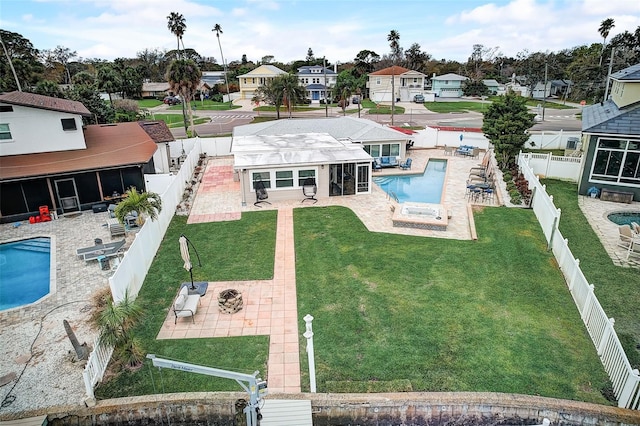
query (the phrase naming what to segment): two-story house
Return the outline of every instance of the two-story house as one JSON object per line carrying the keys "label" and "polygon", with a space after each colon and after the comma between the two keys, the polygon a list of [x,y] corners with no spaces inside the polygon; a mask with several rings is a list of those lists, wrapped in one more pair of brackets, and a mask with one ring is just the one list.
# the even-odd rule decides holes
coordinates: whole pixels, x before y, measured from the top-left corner
{"label": "two-story house", "polygon": [[[97,204],[110,202],[131,187],[146,190],[144,173],[154,173],[153,155],[156,151],[156,141],[146,130],[143,122],[83,126],[82,117],[92,115],[81,102],[16,91],[0,95],[0,222],[23,220],[39,212],[39,206],[46,206],[59,214],[88,209]],[[163,123],[153,126],[146,126],[156,136],[161,134],[166,142],[168,129]]]}
{"label": "two-story house", "polygon": [[580,194],[586,195],[591,187],[629,193],[633,193],[633,199],[640,200],[640,63],[612,74],[610,78],[612,82],[610,99],[584,108],[582,112],[582,147],[584,158],[578,189]]}
{"label": "two-story house", "polygon": [[446,74],[432,77],[432,88],[431,90],[436,96],[444,98],[459,98],[463,96],[462,84],[470,78],[453,73],[448,73]]}
{"label": "two-story house", "polygon": [[262,86],[267,84],[276,77],[282,75],[287,74],[286,72],[272,65],[262,65],[247,73],[237,77],[239,82],[240,96],[241,99],[252,99],[257,89]]}
{"label": "two-story house", "polygon": [[312,66],[305,66],[298,68],[297,76],[301,86],[305,87],[307,98],[311,100],[312,103],[318,103],[322,100],[331,99],[331,92],[336,83],[337,78],[337,74],[334,70],[318,65]]}
{"label": "two-story house", "polygon": [[390,102],[395,98],[396,101],[409,102],[413,101],[416,94],[424,95],[425,81],[426,77],[425,74],[402,67],[394,66],[373,72],[368,75],[368,79],[366,86],[369,91],[369,96],[372,101],[377,102]]}

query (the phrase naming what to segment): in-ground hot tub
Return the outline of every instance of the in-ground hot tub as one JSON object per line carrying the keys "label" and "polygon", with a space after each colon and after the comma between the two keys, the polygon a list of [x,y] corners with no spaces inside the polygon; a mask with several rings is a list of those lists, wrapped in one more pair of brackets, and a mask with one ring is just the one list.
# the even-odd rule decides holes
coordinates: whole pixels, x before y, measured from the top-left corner
{"label": "in-ground hot tub", "polygon": [[405,202],[395,209],[392,220],[394,227],[402,227],[442,231],[446,231],[448,223],[449,214],[446,206],[439,204],[418,203],[410,202]]}

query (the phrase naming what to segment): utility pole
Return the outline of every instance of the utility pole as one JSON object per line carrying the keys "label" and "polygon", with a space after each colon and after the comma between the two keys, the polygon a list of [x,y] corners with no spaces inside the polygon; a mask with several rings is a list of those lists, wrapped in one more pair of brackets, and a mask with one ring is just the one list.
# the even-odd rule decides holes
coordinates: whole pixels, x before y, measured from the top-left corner
{"label": "utility pole", "polygon": [[327,58],[323,57],[323,67],[324,85],[324,89],[325,109],[325,116],[328,117],[328,108],[327,93],[328,85],[327,87],[326,70],[326,59]]}
{"label": "utility pole", "polygon": [[546,94],[547,85],[548,71],[548,65],[546,61],[545,63],[545,81],[543,95],[542,114],[542,121],[544,121],[545,112]]}
{"label": "utility pole", "polygon": [[9,63],[11,69],[18,89],[18,91],[22,92],[21,86],[14,67],[5,45],[0,36],[0,44],[2,44],[2,47]]}
{"label": "utility pole", "polygon": [[611,53],[610,61],[609,63],[608,72],[605,83],[606,88],[605,89],[604,101],[606,101],[608,97],[609,87],[609,82],[612,69],[613,60],[614,56],[615,48],[612,48]]}
{"label": "utility pole", "polygon": [[391,83],[392,93],[392,97],[391,118],[391,124],[393,127],[394,123],[394,119],[395,101],[395,91],[394,87],[395,73],[395,66],[396,65],[392,64],[392,79]]}

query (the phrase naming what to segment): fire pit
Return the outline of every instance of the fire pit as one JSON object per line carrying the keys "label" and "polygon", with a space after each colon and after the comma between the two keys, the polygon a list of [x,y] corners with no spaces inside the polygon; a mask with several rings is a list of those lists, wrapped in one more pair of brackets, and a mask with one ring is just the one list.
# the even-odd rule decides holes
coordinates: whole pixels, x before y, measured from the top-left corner
{"label": "fire pit", "polygon": [[227,289],[220,292],[218,298],[218,303],[220,311],[223,313],[233,314],[241,310],[243,305],[242,294],[234,289]]}

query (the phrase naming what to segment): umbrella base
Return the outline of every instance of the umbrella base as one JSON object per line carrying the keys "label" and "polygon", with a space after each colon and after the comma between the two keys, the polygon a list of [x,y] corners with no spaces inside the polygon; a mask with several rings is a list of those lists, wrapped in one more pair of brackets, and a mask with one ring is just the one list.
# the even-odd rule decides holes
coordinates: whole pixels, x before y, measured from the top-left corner
{"label": "umbrella base", "polygon": [[208,282],[194,282],[193,285],[196,288],[192,288],[192,283],[190,282],[183,282],[179,288],[186,287],[188,288],[188,294],[192,295],[195,294],[199,294],[201,297],[205,295],[207,291],[208,287]]}

